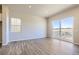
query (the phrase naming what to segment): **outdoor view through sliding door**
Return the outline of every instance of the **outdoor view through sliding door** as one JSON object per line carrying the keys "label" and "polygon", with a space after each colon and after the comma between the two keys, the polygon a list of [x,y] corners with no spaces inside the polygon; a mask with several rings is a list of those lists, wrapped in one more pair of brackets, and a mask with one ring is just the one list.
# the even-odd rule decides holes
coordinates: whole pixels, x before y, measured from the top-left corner
{"label": "outdoor view through sliding door", "polygon": [[69,42],[73,42],[73,17],[68,17],[61,20],[61,39]]}
{"label": "outdoor view through sliding door", "polygon": [[52,23],[53,27],[52,25],[53,30],[52,35],[53,33],[53,38],[62,40],[70,42],[73,42],[73,17],[69,17],[59,20],[54,20]]}
{"label": "outdoor view through sliding door", "polygon": [[56,39],[60,39],[60,20],[54,20],[52,24],[53,26],[52,25],[53,29],[53,33],[51,34],[53,34],[53,38]]}

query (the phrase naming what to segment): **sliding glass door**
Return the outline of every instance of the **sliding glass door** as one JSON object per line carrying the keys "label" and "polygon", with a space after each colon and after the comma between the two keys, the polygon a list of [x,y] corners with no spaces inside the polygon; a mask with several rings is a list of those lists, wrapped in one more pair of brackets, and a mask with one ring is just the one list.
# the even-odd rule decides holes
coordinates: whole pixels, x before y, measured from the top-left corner
{"label": "sliding glass door", "polygon": [[73,42],[73,17],[68,17],[61,20],[61,39],[66,41]]}
{"label": "sliding glass door", "polygon": [[60,24],[61,24],[59,20],[54,20],[56,21],[53,21],[52,25],[53,29],[53,33],[51,34],[53,34],[53,38],[58,39],[60,38],[60,32],[61,34],[60,30],[61,28],[60,29]]}
{"label": "sliding glass door", "polygon": [[54,20],[52,23],[53,32],[52,35],[53,33],[53,38],[56,39],[60,39],[66,41],[73,42],[73,17],[69,17],[59,20]]}

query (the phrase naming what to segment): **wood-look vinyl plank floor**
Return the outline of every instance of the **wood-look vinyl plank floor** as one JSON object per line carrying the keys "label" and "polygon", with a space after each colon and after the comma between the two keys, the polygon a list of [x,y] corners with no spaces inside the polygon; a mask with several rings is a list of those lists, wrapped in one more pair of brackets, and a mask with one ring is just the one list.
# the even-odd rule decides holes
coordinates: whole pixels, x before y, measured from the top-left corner
{"label": "wood-look vinyl plank floor", "polygon": [[0,49],[0,55],[79,55],[79,46],[77,45],[73,45],[75,44],[70,43],[55,39],[47,38],[42,38],[44,39],[39,39],[27,40],[19,41],[11,42],[7,45],[6,46],[2,46]]}

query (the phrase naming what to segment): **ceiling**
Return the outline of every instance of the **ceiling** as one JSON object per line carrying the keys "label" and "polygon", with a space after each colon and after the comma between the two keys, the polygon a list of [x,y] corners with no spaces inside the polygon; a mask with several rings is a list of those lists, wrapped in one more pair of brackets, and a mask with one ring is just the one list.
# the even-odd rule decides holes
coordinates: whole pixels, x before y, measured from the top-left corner
{"label": "ceiling", "polygon": [[[14,4],[9,5],[11,4],[7,5],[9,7],[10,11],[14,12],[12,11],[16,12],[20,13],[18,12],[23,13],[25,13],[31,15],[39,16],[43,17],[47,17],[53,15],[66,9],[74,6],[75,5],[69,4],[26,4],[22,5],[18,4],[20,5],[16,4],[12,5]],[[31,6],[30,8],[28,7]]]}

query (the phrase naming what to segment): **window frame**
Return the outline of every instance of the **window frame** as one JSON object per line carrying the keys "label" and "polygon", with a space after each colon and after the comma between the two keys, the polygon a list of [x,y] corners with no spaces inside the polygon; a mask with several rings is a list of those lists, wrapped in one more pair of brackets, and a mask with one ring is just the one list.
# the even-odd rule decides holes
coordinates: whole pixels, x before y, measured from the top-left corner
{"label": "window frame", "polygon": [[[19,18],[11,18],[10,25],[11,26],[10,29],[11,32],[21,32],[21,27],[22,23],[21,25],[21,19]],[[19,20],[20,23],[16,22]],[[14,20],[14,23],[11,22]],[[17,23],[19,24],[16,24]],[[17,28],[18,28],[18,29],[17,30]]]}

